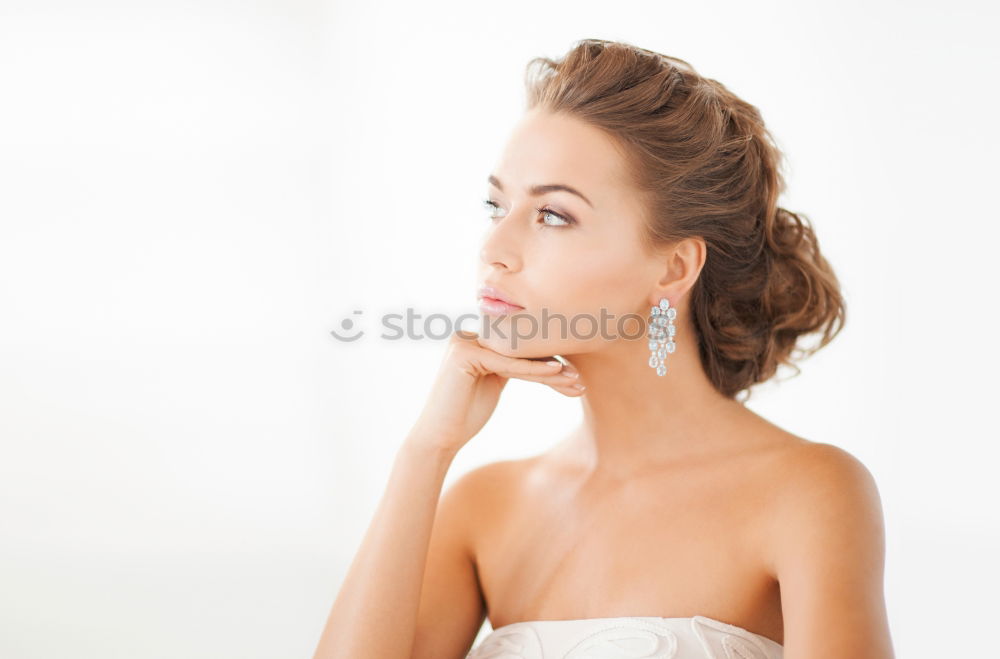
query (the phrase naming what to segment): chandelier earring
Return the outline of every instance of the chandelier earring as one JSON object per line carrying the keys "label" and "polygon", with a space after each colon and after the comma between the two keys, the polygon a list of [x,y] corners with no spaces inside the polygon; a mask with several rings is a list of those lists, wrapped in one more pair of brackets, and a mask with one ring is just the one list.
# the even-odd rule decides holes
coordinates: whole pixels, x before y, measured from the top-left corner
{"label": "chandelier earring", "polygon": [[671,307],[667,298],[662,297],[658,306],[652,306],[649,320],[648,345],[651,353],[648,362],[649,366],[656,369],[657,376],[664,376],[667,371],[665,360],[667,354],[675,351],[676,347],[674,339],[676,328],[673,322],[677,313],[676,308]]}

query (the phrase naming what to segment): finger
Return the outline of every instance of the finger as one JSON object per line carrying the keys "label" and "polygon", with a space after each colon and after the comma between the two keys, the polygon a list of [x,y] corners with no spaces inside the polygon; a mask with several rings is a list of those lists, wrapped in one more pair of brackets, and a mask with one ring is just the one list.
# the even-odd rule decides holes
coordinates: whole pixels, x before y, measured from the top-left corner
{"label": "finger", "polygon": [[523,380],[535,382],[549,386],[561,393],[569,395],[576,395],[585,389],[585,385],[580,381],[578,372],[563,372],[551,375],[535,376],[512,376]]}
{"label": "finger", "polygon": [[554,390],[561,394],[571,397],[576,397],[586,393],[586,387],[580,383],[572,383],[574,384],[548,385]]}
{"label": "finger", "polygon": [[544,361],[533,359],[509,357],[484,348],[480,357],[484,367],[492,372],[508,377],[537,381],[541,382],[546,380],[554,382],[553,376],[560,376],[564,365],[560,362],[552,359]]}
{"label": "finger", "polygon": [[538,381],[552,385],[563,385],[567,384],[572,385],[581,381],[579,372],[573,364],[565,360],[565,358],[560,358],[563,362],[563,366],[561,370],[549,378],[543,377]]}
{"label": "finger", "polygon": [[563,364],[562,369],[558,372],[548,376],[539,376],[536,381],[551,385],[561,386],[571,385],[582,382],[580,378],[580,374],[575,368],[568,364]]}
{"label": "finger", "polygon": [[557,386],[571,384],[578,375],[577,371],[570,365],[565,365],[554,357],[541,357],[521,358],[504,355],[478,343],[478,334],[470,330],[456,330],[451,338],[456,349],[464,353],[463,360],[472,374],[481,375],[492,373],[508,378],[513,377]]}

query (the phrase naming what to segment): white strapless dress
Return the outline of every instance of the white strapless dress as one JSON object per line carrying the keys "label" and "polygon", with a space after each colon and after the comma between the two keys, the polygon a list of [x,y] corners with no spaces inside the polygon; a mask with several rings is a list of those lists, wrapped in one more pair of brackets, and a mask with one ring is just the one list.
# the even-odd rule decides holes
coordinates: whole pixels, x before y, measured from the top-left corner
{"label": "white strapless dress", "polygon": [[784,647],[775,641],[737,626],[703,616],[669,618],[642,616],[516,622],[494,629],[468,654],[466,659],[781,659]]}

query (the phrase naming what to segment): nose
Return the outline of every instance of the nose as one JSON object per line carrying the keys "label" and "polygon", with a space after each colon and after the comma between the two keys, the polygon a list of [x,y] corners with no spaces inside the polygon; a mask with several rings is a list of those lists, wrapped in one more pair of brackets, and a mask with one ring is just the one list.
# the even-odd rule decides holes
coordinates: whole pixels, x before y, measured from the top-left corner
{"label": "nose", "polygon": [[513,214],[509,214],[497,220],[488,230],[480,251],[480,257],[485,266],[493,266],[510,271],[521,270],[522,264],[523,238],[521,234],[523,227],[523,220]]}

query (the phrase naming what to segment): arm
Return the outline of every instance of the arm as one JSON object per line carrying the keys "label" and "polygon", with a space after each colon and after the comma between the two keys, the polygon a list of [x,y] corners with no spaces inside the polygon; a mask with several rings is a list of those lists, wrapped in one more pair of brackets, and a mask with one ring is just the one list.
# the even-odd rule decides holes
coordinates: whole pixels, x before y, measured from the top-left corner
{"label": "arm", "polygon": [[410,657],[416,628],[416,619],[432,525],[444,479],[456,450],[436,448],[434,443],[408,437],[398,451],[386,489],[367,532],[343,582],[328,618],[313,659],[402,659]]}
{"label": "arm", "polygon": [[878,490],[871,474],[859,460],[844,450],[829,444],[811,443],[799,451],[786,473],[788,480],[777,507],[776,526],[771,536],[776,541],[772,549],[773,566],[779,582],[784,624],[785,659],[894,659],[883,592],[885,544],[883,516]]}
{"label": "arm", "polygon": [[[433,652],[456,653],[470,645],[482,621],[482,608],[464,522],[469,516],[463,488],[452,488],[442,503],[441,522],[434,524],[444,477],[457,451],[482,428],[494,410],[505,383],[512,377],[545,384],[568,396],[579,396],[575,369],[559,362],[505,356],[479,345],[478,334],[456,331],[452,336],[425,407],[396,456],[386,490],[330,612],[313,659],[410,659],[415,650],[423,657]],[[427,590],[423,597],[425,570],[429,572]],[[429,545],[435,547],[428,564]]]}
{"label": "arm", "polygon": [[487,608],[476,562],[475,539],[483,537],[482,526],[499,513],[501,504],[497,501],[509,495],[513,475],[517,473],[518,460],[502,460],[477,467],[463,475],[452,484],[440,502],[431,540],[418,616],[416,635],[411,659],[463,659],[468,654],[485,618]]}

